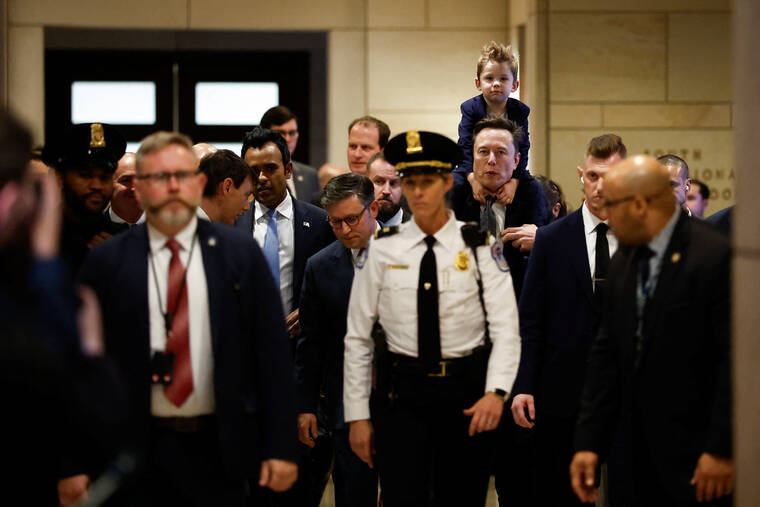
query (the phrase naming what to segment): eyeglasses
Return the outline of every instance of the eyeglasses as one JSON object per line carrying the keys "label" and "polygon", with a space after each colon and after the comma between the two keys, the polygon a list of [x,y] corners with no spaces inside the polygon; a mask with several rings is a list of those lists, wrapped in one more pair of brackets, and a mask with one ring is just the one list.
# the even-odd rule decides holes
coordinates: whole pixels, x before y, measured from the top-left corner
{"label": "eyeglasses", "polygon": [[335,229],[340,229],[342,226],[343,221],[350,227],[355,226],[361,219],[363,214],[371,203],[367,203],[363,208],[360,213],[352,215],[347,216],[341,219],[328,217],[328,223]]}
{"label": "eyeglasses", "polygon": [[155,184],[161,183],[165,185],[169,183],[170,179],[173,177],[176,179],[177,183],[181,185],[189,182],[192,178],[200,173],[200,170],[182,170],[173,172],[163,171],[147,174],[140,174],[135,177],[139,180],[147,180]]}

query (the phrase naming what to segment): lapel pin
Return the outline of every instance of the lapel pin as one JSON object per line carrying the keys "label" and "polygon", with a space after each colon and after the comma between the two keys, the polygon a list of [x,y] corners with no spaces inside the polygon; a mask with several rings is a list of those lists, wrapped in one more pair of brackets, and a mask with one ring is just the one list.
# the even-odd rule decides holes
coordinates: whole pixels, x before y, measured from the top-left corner
{"label": "lapel pin", "polygon": [[304,227],[310,227],[310,223],[308,221],[304,221],[303,224]]}
{"label": "lapel pin", "polygon": [[208,246],[212,247],[216,246],[216,238],[214,237],[210,237],[207,242]]}
{"label": "lapel pin", "polygon": [[298,181],[301,182],[305,179],[304,178],[302,175],[298,175],[297,178]]}
{"label": "lapel pin", "polygon": [[431,283],[429,282],[425,282],[424,284],[424,288],[425,290],[429,290],[431,287]]}
{"label": "lapel pin", "polygon": [[681,258],[681,254],[678,252],[674,252],[671,257],[671,262],[673,263],[677,263],[679,262]]}

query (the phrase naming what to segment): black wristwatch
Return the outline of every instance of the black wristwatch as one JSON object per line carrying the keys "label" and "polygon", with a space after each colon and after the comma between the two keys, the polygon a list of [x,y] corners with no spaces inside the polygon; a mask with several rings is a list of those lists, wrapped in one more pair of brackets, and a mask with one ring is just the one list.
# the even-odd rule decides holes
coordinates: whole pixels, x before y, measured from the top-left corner
{"label": "black wristwatch", "polygon": [[508,393],[502,389],[498,388],[497,388],[492,391],[492,392],[501,398],[502,398],[502,400],[506,402],[509,395],[509,393]]}

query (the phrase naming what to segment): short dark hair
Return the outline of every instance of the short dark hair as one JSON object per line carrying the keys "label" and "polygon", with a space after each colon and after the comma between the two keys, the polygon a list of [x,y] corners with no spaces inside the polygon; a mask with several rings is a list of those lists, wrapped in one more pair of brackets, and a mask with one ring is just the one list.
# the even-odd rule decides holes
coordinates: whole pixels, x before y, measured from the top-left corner
{"label": "short dark hair", "polygon": [[657,158],[657,161],[661,164],[665,166],[673,165],[674,166],[680,167],[679,178],[682,179],[687,179],[689,176],[689,169],[688,165],[685,160],[678,156],[674,154],[666,154]]}
{"label": "short dark hair", "polygon": [[695,179],[691,179],[691,183],[692,185],[696,184],[699,188],[699,192],[703,200],[705,200],[709,199],[710,194],[710,190],[708,186],[703,182],[699,180]]}
{"label": "short dark hair", "polygon": [[291,120],[297,120],[296,115],[288,108],[286,106],[278,105],[267,110],[262,117],[260,121],[260,126],[269,129],[274,125],[281,125]]}
{"label": "short dark hair", "polygon": [[615,134],[610,133],[608,134],[604,134],[593,138],[589,141],[586,152],[586,156],[590,156],[594,158],[604,160],[618,153],[622,159],[627,157],[627,149],[623,142],[621,137]]}
{"label": "short dark hair", "polygon": [[9,113],[4,110],[0,109],[0,188],[10,181],[20,181],[26,171],[30,156],[31,139],[31,135],[25,127]]}
{"label": "short dark hair", "polygon": [[368,160],[366,165],[367,173],[367,175],[369,171],[371,166],[375,161],[380,160],[387,161],[387,160],[382,149],[380,151],[372,155]]}
{"label": "short dark hair", "polygon": [[556,218],[561,218],[567,215],[567,206],[562,189],[557,183],[545,176],[541,175],[537,175],[536,178],[541,184],[546,198],[548,210],[548,217],[549,221],[553,221],[555,218],[552,211],[556,204],[560,204],[560,209]]}
{"label": "short dark hair", "polygon": [[286,166],[290,161],[290,154],[285,140],[278,132],[257,126],[245,134],[240,156],[244,159],[246,153],[250,148],[259,149],[269,142],[274,143],[279,149],[281,153],[283,166]]}
{"label": "short dark hair", "polygon": [[348,130],[349,135],[352,128],[357,124],[367,127],[372,126],[376,127],[378,131],[378,143],[381,150],[385,148],[390,137],[390,127],[383,121],[368,115],[353,120],[349,125]]}
{"label": "short dark hair", "polygon": [[323,208],[355,195],[366,206],[375,200],[374,186],[369,178],[361,174],[350,172],[333,177],[326,185],[320,199],[320,203]]}
{"label": "short dark hair", "polygon": [[500,129],[509,131],[512,135],[514,147],[516,152],[519,152],[525,138],[524,129],[513,121],[502,117],[487,117],[478,121],[473,128],[472,137],[474,147],[475,139],[479,132],[485,129]]}
{"label": "short dark hair", "polygon": [[239,188],[248,175],[255,179],[253,173],[248,165],[243,160],[230,150],[223,149],[207,155],[201,159],[199,166],[199,170],[207,175],[207,180],[204,190],[203,195],[208,197],[214,195],[217,191],[218,185],[227,178],[231,178],[236,189]]}

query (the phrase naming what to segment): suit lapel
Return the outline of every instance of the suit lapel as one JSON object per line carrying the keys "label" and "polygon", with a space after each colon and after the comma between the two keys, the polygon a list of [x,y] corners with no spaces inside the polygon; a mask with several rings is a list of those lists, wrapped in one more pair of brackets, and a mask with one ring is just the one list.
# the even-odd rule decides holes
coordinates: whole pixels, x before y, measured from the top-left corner
{"label": "suit lapel", "polygon": [[686,247],[690,235],[691,225],[686,214],[682,212],[674,229],[664,255],[661,261],[661,265],[654,292],[646,305],[644,327],[643,331],[644,339],[642,357],[645,353],[652,338],[653,331],[658,328],[657,324],[663,316],[665,303],[669,298],[680,271],[685,262]]}
{"label": "suit lapel", "polygon": [[198,238],[206,279],[211,333],[213,349],[216,355],[220,333],[221,319],[224,314],[225,304],[224,296],[227,292],[227,281],[225,275],[224,257],[221,250],[223,246],[219,238],[214,235],[211,224],[204,220],[198,220]]}
{"label": "suit lapel", "polygon": [[584,227],[583,223],[582,210],[580,209],[572,214],[566,222],[567,234],[567,251],[571,259],[575,274],[582,288],[584,293],[592,304],[594,304],[593,292]]}
{"label": "suit lapel", "polygon": [[[122,278],[124,285],[124,294],[135,294],[135,301],[141,301],[145,303],[136,305],[134,317],[138,327],[138,336],[144,337],[144,349],[147,354],[150,349],[149,301],[148,279],[153,275],[149,272],[148,259],[149,252],[147,226],[144,222],[124,233],[133,235],[132,241],[125,241],[124,259],[128,259],[126,272]],[[140,275],[134,277],[136,273]]]}

